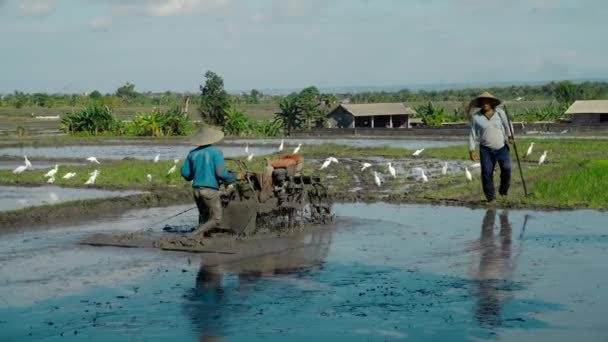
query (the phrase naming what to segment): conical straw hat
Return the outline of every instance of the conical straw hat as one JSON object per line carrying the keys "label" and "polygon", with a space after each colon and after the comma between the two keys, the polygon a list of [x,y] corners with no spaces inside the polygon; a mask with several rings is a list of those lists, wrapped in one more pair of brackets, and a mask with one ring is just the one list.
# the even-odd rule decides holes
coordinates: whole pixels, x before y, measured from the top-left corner
{"label": "conical straw hat", "polygon": [[223,139],[224,135],[222,131],[206,126],[204,126],[191,138],[190,143],[196,146],[200,146],[213,144]]}
{"label": "conical straw hat", "polygon": [[498,106],[501,102],[502,101],[490,93],[486,91],[481,94],[475,98],[476,99],[471,100],[470,105],[472,107],[480,108],[481,107],[480,100],[483,99],[488,99],[492,100],[493,104],[493,108],[494,107]]}

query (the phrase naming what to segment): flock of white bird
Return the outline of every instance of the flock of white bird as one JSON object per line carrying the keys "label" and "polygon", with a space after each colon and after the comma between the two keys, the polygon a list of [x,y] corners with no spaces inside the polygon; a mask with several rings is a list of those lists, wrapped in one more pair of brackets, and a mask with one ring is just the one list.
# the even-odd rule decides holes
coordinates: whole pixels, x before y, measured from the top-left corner
{"label": "flock of white bird", "polygon": [[[13,174],[19,174],[32,169],[32,164],[28,158],[24,155],[24,165],[19,166],[13,170]],[[44,176],[49,184],[54,183],[60,166],[57,163],[53,168],[48,171]],[[474,179],[469,168],[479,168],[481,163],[475,163],[464,168],[466,180],[470,182]],[[339,164],[339,160],[334,157],[328,157],[321,165],[320,170],[324,170],[330,167],[331,163]],[[429,181],[428,177],[425,173],[424,168],[417,167],[412,170],[419,175],[419,180],[425,183]],[[93,172],[89,173],[89,179],[83,184],[88,185],[95,184],[96,180],[100,173],[96,168]],[[393,178],[397,178],[397,172],[391,162],[387,162],[386,167],[388,174]],[[373,171],[374,181],[379,188],[383,183],[381,175],[378,171]],[[167,175],[170,175],[176,172],[179,159],[174,159],[174,165],[168,170]],[[249,145],[246,143],[245,150],[248,161],[252,161],[254,157],[254,153],[250,153]],[[524,157],[525,159],[529,158],[533,151],[535,143],[533,141],[529,146]],[[368,162],[362,162],[360,171],[362,172],[375,166]],[[544,164],[548,153],[545,149],[538,161],[538,165]],[[76,176],[76,172],[67,172],[61,177],[64,179],[70,179]],[[85,159],[92,164],[101,164],[96,157],[92,156]],[[425,149],[421,148],[412,153],[412,157],[419,157],[423,153]],[[448,171],[448,162],[444,162],[441,172],[442,175],[447,175]],[[299,144],[294,149],[292,153],[299,154],[303,145]],[[282,152],[284,149],[284,139],[282,139],[277,152]],[[160,154],[157,154],[152,161],[157,164],[160,160]],[[149,182],[152,182],[152,175],[147,173],[146,177]]]}
{"label": "flock of white bird", "polygon": [[[47,172],[44,176],[47,180],[47,184],[52,184],[55,182],[57,174],[59,170],[59,165],[55,163],[55,166]],[[33,168],[31,162],[26,155],[24,157],[24,165],[19,166],[13,170],[13,174],[21,174],[24,172]],[[96,169],[88,175],[90,176],[84,184],[87,185],[94,184],[100,172]],[[62,177],[62,179],[70,179],[76,176],[78,174],[75,172],[66,172]],[[92,164],[101,164],[96,157],[89,157],[85,159]]]}

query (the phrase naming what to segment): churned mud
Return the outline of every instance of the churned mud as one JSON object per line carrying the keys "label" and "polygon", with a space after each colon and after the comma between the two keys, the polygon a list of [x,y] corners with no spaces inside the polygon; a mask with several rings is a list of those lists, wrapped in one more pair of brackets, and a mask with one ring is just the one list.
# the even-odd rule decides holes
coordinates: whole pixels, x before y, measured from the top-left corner
{"label": "churned mud", "polygon": [[196,215],[191,212],[156,226],[157,221],[188,208],[184,206],[151,210],[136,210],[82,225],[68,225],[49,230],[44,233],[24,231],[0,234],[0,279],[0,324],[3,340],[99,339],[104,340],[231,340],[235,341],[374,340],[428,340],[459,341],[498,340],[513,341],[565,340],[604,341],[608,335],[603,314],[608,301],[605,289],[608,284],[602,261],[608,247],[608,237],[604,228],[608,213],[587,210],[564,212],[473,210],[468,208],[379,204],[337,204],[335,225],[272,239],[262,239],[237,247],[232,253],[178,253],[148,248],[93,247],[79,244],[82,239],[97,233],[135,233],[151,226],[151,233],[162,235],[165,224],[178,228],[196,223]]}
{"label": "churned mud", "polygon": [[160,207],[184,203],[190,203],[192,200],[191,190],[176,188],[171,191],[164,191],[154,192],[102,199],[95,199],[75,201],[51,205],[46,205],[26,208],[18,210],[4,212],[0,212],[0,230],[7,229],[30,229],[39,225],[71,223],[95,220],[108,215],[113,215],[125,212],[131,209]]}

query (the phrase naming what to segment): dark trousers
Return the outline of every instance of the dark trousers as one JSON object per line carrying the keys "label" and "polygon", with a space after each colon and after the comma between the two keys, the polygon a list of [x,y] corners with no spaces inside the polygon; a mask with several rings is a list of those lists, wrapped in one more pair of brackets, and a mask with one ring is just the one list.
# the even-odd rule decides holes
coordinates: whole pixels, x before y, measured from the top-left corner
{"label": "dark trousers", "polygon": [[490,201],[495,199],[495,189],[493,177],[494,169],[497,162],[500,168],[500,182],[499,193],[502,195],[507,195],[510,186],[511,172],[511,165],[508,145],[506,145],[497,151],[484,146],[480,146],[480,153],[481,173],[482,187],[487,200]]}

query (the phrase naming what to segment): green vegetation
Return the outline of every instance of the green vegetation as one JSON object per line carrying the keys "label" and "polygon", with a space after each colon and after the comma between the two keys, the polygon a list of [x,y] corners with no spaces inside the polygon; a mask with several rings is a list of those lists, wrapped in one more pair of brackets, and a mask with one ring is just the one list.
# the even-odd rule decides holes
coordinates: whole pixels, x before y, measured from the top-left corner
{"label": "green vegetation", "polygon": [[124,135],[147,136],[161,137],[162,136],[182,136],[190,134],[192,130],[192,124],[186,114],[177,106],[165,111],[156,110],[150,113],[138,113],[132,121],[127,123],[117,119],[110,108],[106,106],[104,107],[91,107],[78,111],[66,114],[61,118],[61,130],[72,135],[115,135],[119,136]]}
{"label": "green vegetation", "polygon": [[[89,177],[89,173],[96,169],[100,171],[100,173],[96,180],[94,187],[121,189],[144,189],[152,187],[175,185],[184,186],[189,186],[189,184],[183,181],[179,173],[180,162],[173,174],[167,175],[168,170],[174,165],[172,161],[161,161],[155,164],[151,161],[132,160],[130,161],[117,161],[105,162],[100,165],[74,166],[63,166],[60,164],[56,179],[54,184],[59,186],[76,187],[83,187]],[[46,179],[44,176],[48,170],[34,170],[15,175],[9,170],[0,170],[0,183],[7,185],[41,185],[46,184]],[[73,178],[66,180],[62,178],[67,172],[75,172],[78,174]],[[152,182],[149,182],[146,176],[149,173],[152,177]]]}
{"label": "green vegetation", "polygon": [[139,136],[152,136],[156,137],[167,136],[184,136],[188,135],[192,132],[193,126],[188,117],[179,107],[174,107],[165,111],[156,110],[150,113],[138,113],[132,121],[126,125],[126,132],[129,134]]}
{"label": "green vegetation", "polygon": [[283,125],[283,128],[288,132],[298,129],[308,129],[325,127],[329,110],[334,106],[337,101],[335,96],[328,94],[321,94],[316,87],[308,87],[297,93],[292,93],[282,99],[279,104],[280,111],[277,113],[277,117]]}
{"label": "green vegetation", "polygon": [[[305,159],[304,173],[320,175],[333,195],[342,200],[386,200],[400,202],[441,202],[468,205],[478,205],[484,203],[477,169],[473,169],[474,182],[467,182],[463,172],[445,176],[431,174],[429,183],[422,183],[407,177],[408,169],[399,173],[397,179],[387,178],[385,162],[393,160],[396,164],[407,161],[408,168],[416,166],[428,167],[429,163],[436,166],[445,160],[450,161],[452,167],[470,165],[466,159],[468,155],[466,145],[426,149],[417,161],[412,161],[412,151],[393,147],[359,148],[331,144],[303,146],[301,152]],[[509,196],[498,201],[500,206],[534,208],[608,208],[607,192],[603,190],[608,182],[608,140],[545,140],[537,139],[534,151],[530,158],[522,162],[530,196],[525,199],[514,156],[512,160],[513,167],[512,186]],[[60,186],[83,187],[89,173],[96,169],[101,171],[95,187],[126,189],[188,188],[189,184],[181,179],[178,169],[173,175],[166,175],[173,162],[163,161],[156,164],[151,161],[132,160],[105,162],[100,165],[74,166],[60,166],[55,184]],[[9,170],[1,170],[0,175],[0,184],[13,185],[44,185],[46,180],[43,176],[47,170],[28,171],[20,175],[15,175]],[[378,189],[373,183],[373,171],[360,172],[361,162],[369,162],[375,165],[372,170],[383,173],[387,183]],[[263,171],[264,156],[256,156],[252,162],[247,162],[249,169],[258,172]],[[339,159],[340,163],[331,165],[327,170],[319,170],[320,162],[330,155]],[[536,161],[544,150],[549,151],[546,164],[539,166]],[[66,172],[78,172],[75,178],[66,181],[61,178]],[[239,171],[235,162],[228,158],[226,164],[230,170]],[[523,140],[518,142],[521,150],[526,149],[531,140]],[[365,190],[358,195],[350,192],[353,187],[361,187]],[[146,174],[152,175],[152,182],[147,181]]]}
{"label": "green vegetation", "polygon": [[549,179],[541,179],[536,182],[534,186],[533,198],[537,201],[550,204],[557,206],[582,206],[596,208],[606,208],[608,204],[608,191],[606,191],[606,185],[608,185],[608,160],[596,160],[578,164],[574,167],[568,167],[569,170]]}
{"label": "green vegetation", "polygon": [[219,126],[223,126],[225,119],[225,113],[230,105],[230,101],[228,93],[224,90],[224,80],[218,75],[211,71],[207,71],[205,74],[206,81],[204,86],[200,86],[201,95],[200,97],[199,110],[204,121],[209,124]]}
{"label": "green vegetation", "polygon": [[589,82],[575,83],[567,81],[560,82],[551,82],[546,84],[538,85],[504,86],[500,87],[478,88],[451,89],[435,91],[428,91],[424,90],[416,91],[405,89],[395,92],[367,92],[354,94],[350,97],[354,103],[395,102],[439,102],[446,101],[467,102],[482,92],[487,90],[496,96],[507,101],[529,100],[543,100],[547,101],[555,100],[563,104],[569,104],[578,99],[608,99],[608,82]]}
{"label": "green vegetation", "polygon": [[254,120],[245,115],[243,111],[232,106],[227,109],[225,113],[224,132],[230,136],[241,137],[276,137],[282,135],[282,128],[279,120]]}
{"label": "green vegetation", "polygon": [[69,113],[63,116],[61,120],[61,130],[67,133],[72,134],[84,133],[94,135],[120,131],[122,126],[120,121],[116,119],[109,107],[96,106],[87,108],[80,111]]}

